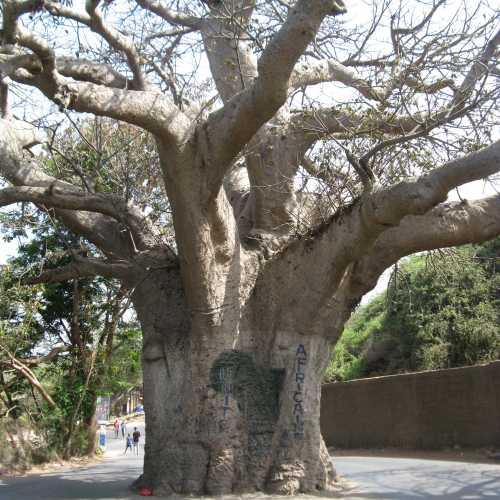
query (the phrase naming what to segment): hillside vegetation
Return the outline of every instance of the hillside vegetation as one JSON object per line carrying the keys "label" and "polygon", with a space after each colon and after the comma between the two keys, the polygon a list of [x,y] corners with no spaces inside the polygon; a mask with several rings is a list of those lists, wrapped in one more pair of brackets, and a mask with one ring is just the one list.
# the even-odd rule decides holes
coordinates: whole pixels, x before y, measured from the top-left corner
{"label": "hillside vegetation", "polygon": [[392,275],[387,292],[376,297],[368,304],[359,308],[351,318],[346,327],[342,338],[333,352],[331,361],[325,375],[326,381],[344,381],[356,378],[472,365],[500,358],[500,238],[481,245],[470,245],[456,249],[412,257],[397,267]]}

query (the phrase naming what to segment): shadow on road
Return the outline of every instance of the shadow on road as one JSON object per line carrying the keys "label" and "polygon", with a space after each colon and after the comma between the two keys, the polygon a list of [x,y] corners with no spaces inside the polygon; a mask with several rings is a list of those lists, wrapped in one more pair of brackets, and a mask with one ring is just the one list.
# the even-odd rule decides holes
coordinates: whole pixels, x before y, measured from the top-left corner
{"label": "shadow on road", "polygon": [[[450,462],[395,459],[367,459],[359,457],[337,460],[339,472],[355,488],[341,492],[299,496],[294,497],[301,500],[313,500],[317,498],[336,498],[350,500],[485,500],[500,498],[500,467],[481,464],[459,464]],[[113,456],[97,465],[36,476],[0,480],[0,500],[110,500],[137,499],[142,498],[129,491],[129,485],[142,473],[142,456],[120,455]],[[229,500],[238,500],[277,499],[263,494],[231,495],[223,498]],[[205,500],[212,500],[205,496]]]}
{"label": "shadow on road", "polygon": [[[71,478],[56,474],[17,479],[14,481],[4,480],[0,486],[0,500],[21,500],[90,499],[114,499],[121,499],[142,498],[135,495],[129,490],[129,486],[136,477],[125,474],[114,473],[113,478],[109,479],[104,478],[108,473],[95,472],[87,476],[83,473],[72,474]],[[41,484],[42,488],[37,488],[37,484]]]}
{"label": "shadow on road", "polygon": [[421,500],[425,499],[440,500],[469,500],[496,499],[500,498],[500,470],[473,471],[465,469],[451,470],[447,469],[434,471],[408,467],[406,468],[388,469],[362,473],[349,475],[349,479],[360,486],[342,494],[341,498],[392,500]]}

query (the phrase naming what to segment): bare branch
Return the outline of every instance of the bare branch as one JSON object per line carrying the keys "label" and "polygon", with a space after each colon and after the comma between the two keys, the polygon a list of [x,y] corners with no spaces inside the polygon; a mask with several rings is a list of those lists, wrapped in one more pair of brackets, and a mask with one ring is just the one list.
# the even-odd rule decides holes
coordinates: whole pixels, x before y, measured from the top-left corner
{"label": "bare branch", "polygon": [[444,203],[422,216],[409,216],[404,218],[397,229],[398,234],[397,238],[393,237],[397,228],[388,231],[377,240],[373,251],[380,255],[388,251],[392,259],[396,254],[402,256],[426,250],[462,245],[468,243],[478,243],[492,239],[500,234],[500,195],[480,200]]}
{"label": "bare branch", "polygon": [[141,7],[154,13],[171,24],[183,26],[194,29],[199,29],[202,23],[202,19],[172,10],[163,5],[157,0],[137,0],[137,2]]}
{"label": "bare branch", "polygon": [[30,366],[36,366],[47,363],[51,362],[53,360],[60,354],[68,351],[69,347],[66,345],[60,345],[53,348],[46,354],[42,356],[34,357],[30,358],[26,358],[22,360],[25,365]]}
{"label": "bare branch", "polygon": [[2,349],[8,356],[10,360],[10,365],[21,375],[35,388],[36,388],[41,395],[49,405],[53,408],[57,408],[56,404],[52,398],[40,382],[36,376],[30,369],[30,368],[18,359],[11,353],[7,349],[0,345],[0,349]]}
{"label": "bare branch", "polygon": [[[79,82],[63,76],[57,69],[56,55],[47,42],[35,33],[29,31],[15,23],[16,41],[21,45],[32,50],[39,60],[40,70],[33,74],[23,66],[16,71],[11,71],[13,80],[37,87],[50,99],[57,103],[60,107],[82,112],[89,112],[101,116],[106,116],[131,123],[176,142],[183,140],[190,123],[174,104],[157,92],[149,91],[131,91],[119,89],[113,89],[92,83]],[[133,87],[143,89],[145,84],[142,78],[136,57],[135,49],[128,46],[122,35],[117,32],[115,44],[123,49],[128,55],[130,64],[135,64]],[[102,26],[102,34],[99,30],[103,20],[92,10],[91,23],[92,25],[95,13],[98,32],[107,38],[115,36],[114,31]],[[17,58],[17,63],[24,62],[33,67],[33,61],[25,58]],[[69,68],[73,76],[77,76],[77,69],[81,74],[82,66],[76,67]],[[93,65],[86,74],[96,73],[97,68]],[[68,60],[63,60],[61,66],[68,67]],[[99,69],[102,78],[103,67]],[[116,81],[117,75],[112,75]],[[15,64],[11,59],[10,64]]]}
{"label": "bare branch", "polygon": [[292,75],[290,83],[292,88],[298,88],[321,83],[338,81],[349,87],[353,88],[366,98],[380,102],[384,102],[390,95],[393,89],[400,85],[404,85],[412,89],[416,92],[428,94],[435,93],[447,87],[453,87],[453,80],[449,79],[439,79],[433,82],[429,83],[421,81],[414,77],[410,76],[410,67],[403,72],[391,78],[390,83],[384,87],[376,88],[372,84],[353,69],[334,60],[329,60],[325,60],[301,63],[297,65]]}
{"label": "bare branch", "polygon": [[[346,269],[368,252],[379,238],[392,228],[396,228],[405,217],[423,215],[440,203],[444,202],[449,191],[455,187],[493,174],[500,171],[500,140],[491,146],[465,157],[450,162],[416,179],[401,182],[385,189],[375,190],[371,193],[365,193],[349,207],[345,208],[303,237],[292,240],[289,245],[277,254],[273,262],[266,267],[267,276],[289,290],[301,290],[305,287],[317,291],[318,297],[327,309],[329,301],[345,278]],[[328,263],[328,273],[323,266],[314,265],[318,262]],[[494,220],[498,220],[498,212],[491,216]],[[413,229],[413,234],[418,237],[419,232]],[[291,294],[290,301],[294,301],[294,294]]]}
{"label": "bare branch", "polygon": [[309,85],[313,85],[324,82],[330,82],[337,81],[342,83],[359,91],[366,98],[378,101],[384,100],[384,93],[374,88],[370,82],[364,79],[354,70],[332,59],[313,62],[307,62],[298,64],[295,68],[290,79],[290,87],[295,88],[304,87]]}
{"label": "bare branch", "polygon": [[[411,75],[411,66],[393,76],[386,88],[378,92],[379,100],[383,102],[387,99],[394,88],[399,85],[405,85],[417,92],[428,94],[437,92],[446,87],[450,87],[455,90],[454,95],[450,102],[435,110],[427,113],[417,113],[404,116],[396,116],[387,115],[387,119],[377,119],[371,114],[369,118],[354,114],[350,115],[340,114],[336,110],[321,109],[302,114],[297,114],[294,119],[298,126],[303,126],[307,134],[307,129],[314,130],[316,137],[309,131],[308,136],[311,145],[317,139],[329,134],[333,134],[345,132],[346,137],[382,132],[397,137],[382,141],[363,155],[360,160],[366,163],[375,155],[387,147],[427,135],[432,130],[457,119],[476,107],[481,103],[481,98],[477,98],[467,106],[467,102],[478,82],[489,72],[490,62],[500,42],[500,30],[495,35],[486,45],[478,58],[473,64],[459,88],[456,88],[454,82],[447,78],[439,79],[430,83],[423,82]],[[432,10],[432,15],[442,2],[438,2]],[[419,25],[411,30],[420,29]]]}
{"label": "bare branch", "polygon": [[109,65],[96,63],[92,61],[81,58],[73,58],[61,56],[56,59],[56,67],[58,72],[65,76],[70,77],[76,80],[85,81],[113,88],[136,90],[140,90],[135,84],[134,80],[129,80]]}
{"label": "bare branch", "polygon": [[383,137],[403,136],[412,132],[422,123],[420,115],[408,116],[401,116],[393,114],[382,113],[378,116],[371,113],[364,113],[348,112],[334,108],[324,108],[297,112],[293,113],[290,122],[291,128],[297,130],[297,136],[299,135],[298,131],[302,130],[302,138],[306,150],[316,141],[331,135],[340,138],[351,138],[360,136]]}
{"label": "bare branch", "polygon": [[133,274],[134,267],[130,264],[125,262],[107,261],[95,258],[85,258],[74,255],[74,261],[67,265],[53,269],[44,269],[38,276],[30,278],[26,278],[22,280],[23,284],[30,284],[62,282],[80,278],[86,278],[100,276],[125,280],[129,280]]}
{"label": "bare branch", "polygon": [[[48,203],[51,198],[62,206],[67,202],[70,204],[84,206],[84,200],[75,188],[69,184],[55,179],[42,171],[33,162],[23,158],[22,145],[34,142],[37,134],[33,132],[34,128],[17,121],[8,121],[0,119],[0,170],[3,176],[13,184],[17,186],[25,186],[27,189],[12,189],[3,193],[5,197],[14,200],[18,197],[45,199]],[[143,228],[140,233],[137,224],[133,230],[136,234],[137,242],[131,242],[128,232],[124,232],[122,226],[109,217],[105,215],[83,211],[73,211],[58,207],[57,213],[67,226],[77,234],[81,234],[104,251],[118,255],[130,255],[135,253],[138,247],[146,246],[147,232]],[[57,195],[53,198],[45,191],[52,186],[57,186],[70,197],[64,201],[64,196]],[[28,188],[42,188],[32,190]],[[135,223],[140,223],[137,218]]]}
{"label": "bare branch", "polygon": [[[101,85],[113,88],[137,90],[134,86],[134,82],[128,79],[115,70],[109,65],[97,63],[81,58],[75,58],[60,56],[55,59],[56,69],[60,74],[77,80],[90,82]],[[15,78],[16,72],[21,68],[27,70],[32,76],[41,73],[43,68],[39,58],[34,55],[21,52],[21,51],[10,50],[4,53],[0,53],[0,72],[4,78],[7,77]]]}
{"label": "bare branch", "polygon": [[442,6],[447,0],[440,0],[435,3],[427,15],[423,18],[421,22],[416,25],[412,27],[404,28],[394,28],[394,32],[399,35],[413,34],[419,31],[431,20],[438,8]]}
{"label": "bare branch", "polygon": [[5,0],[3,3],[3,30],[2,37],[4,43],[11,44],[15,43],[17,23],[17,19],[24,14],[33,11],[35,4],[29,0]]}
{"label": "bare branch", "polygon": [[68,210],[75,210],[96,212],[112,217],[132,230],[136,243],[141,247],[145,246],[143,235],[144,231],[147,226],[146,220],[135,207],[114,196],[97,193],[89,193],[76,189],[70,185],[54,179],[50,185],[46,187],[16,186],[0,189],[0,206],[21,202],[30,202],[52,208],[60,208]]}
{"label": "bare branch", "polygon": [[410,180],[399,183],[389,188],[375,193],[370,201],[373,209],[372,215],[373,222],[387,226],[397,225],[402,218],[411,214],[416,215],[425,213],[439,203],[445,201],[449,191],[458,186],[490,176],[500,171],[500,140],[491,145],[468,155],[449,162],[414,180]]}
{"label": "bare branch", "polygon": [[93,0],[86,2],[86,13],[80,12],[57,2],[50,0],[44,0],[44,6],[50,13],[56,17],[62,17],[72,19],[87,26],[93,31],[102,36],[112,48],[124,54],[126,58],[133,75],[134,87],[140,90],[144,90],[147,86],[144,76],[141,69],[140,58],[132,41],[117,30],[104,22],[102,15],[97,9],[99,1]]}
{"label": "bare branch", "polygon": [[[141,91],[125,90],[120,87],[127,87],[127,81],[117,73],[107,72],[105,67],[98,65],[76,64],[72,61],[63,58],[60,65],[54,60],[49,67],[55,69],[37,74],[33,74],[23,68],[12,71],[12,80],[36,87],[63,109],[69,109],[117,119],[136,125],[175,143],[182,141],[190,126],[190,120],[168,99],[161,94],[153,91]],[[24,57],[16,61],[32,64],[34,60]],[[72,79],[82,78],[88,82],[76,81]],[[108,88],[115,85],[121,88]],[[65,78],[64,73],[72,78]],[[99,84],[91,83],[96,80]],[[63,72],[58,71],[59,66]]]}
{"label": "bare branch", "polygon": [[480,81],[482,77],[488,73],[490,62],[500,44],[500,30],[498,30],[494,36],[486,45],[480,56],[478,58],[473,64],[470,70],[464,79],[461,85],[457,90],[450,106],[450,110],[463,106],[470,96],[478,81]]}

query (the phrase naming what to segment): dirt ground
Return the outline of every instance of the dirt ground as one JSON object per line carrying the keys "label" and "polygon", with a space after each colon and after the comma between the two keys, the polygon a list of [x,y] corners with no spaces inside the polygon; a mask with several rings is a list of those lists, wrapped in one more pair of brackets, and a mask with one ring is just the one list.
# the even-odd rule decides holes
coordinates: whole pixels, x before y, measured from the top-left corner
{"label": "dirt ground", "polygon": [[0,477],[23,477],[48,473],[56,472],[62,469],[72,469],[92,465],[100,461],[104,458],[95,454],[94,456],[76,457],[72,458],[69,460],[64,460],[60,459],[59,461],[45,463],[33,466],[28,470],[21,471],[2,469],[0,466]]}

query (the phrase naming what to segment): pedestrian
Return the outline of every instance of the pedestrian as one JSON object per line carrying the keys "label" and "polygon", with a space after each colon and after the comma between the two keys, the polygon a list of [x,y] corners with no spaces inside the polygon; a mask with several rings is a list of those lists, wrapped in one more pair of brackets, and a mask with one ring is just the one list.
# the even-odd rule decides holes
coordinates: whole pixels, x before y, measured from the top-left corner
{"label": "pedestrian", "polygon": [[132,453],[132,436],[131,438],[130,433],[128,433],[126,440],[126,447],[124,453],[125,455],[127,451],[129,448]]}
{"label": "pedestrian", "polygon": [[136,452],[137,456],[139,452],[139,443],[141,434],[138,430],[137,427],[134,427],[133,438],[133,447]]}
{"label": "pedestrian", "polygon": [[120,425],[118,419],[115,419],[113,426],[115,434],[115,438],[117,438],[119,437],[119,433]]}
{"label": "pedestrian", "polygon": [[122,439],[123,437],[124,439],[127,428],[126,430],[126,423],[124,419],[122,419],[121,423],[121,427]]}

